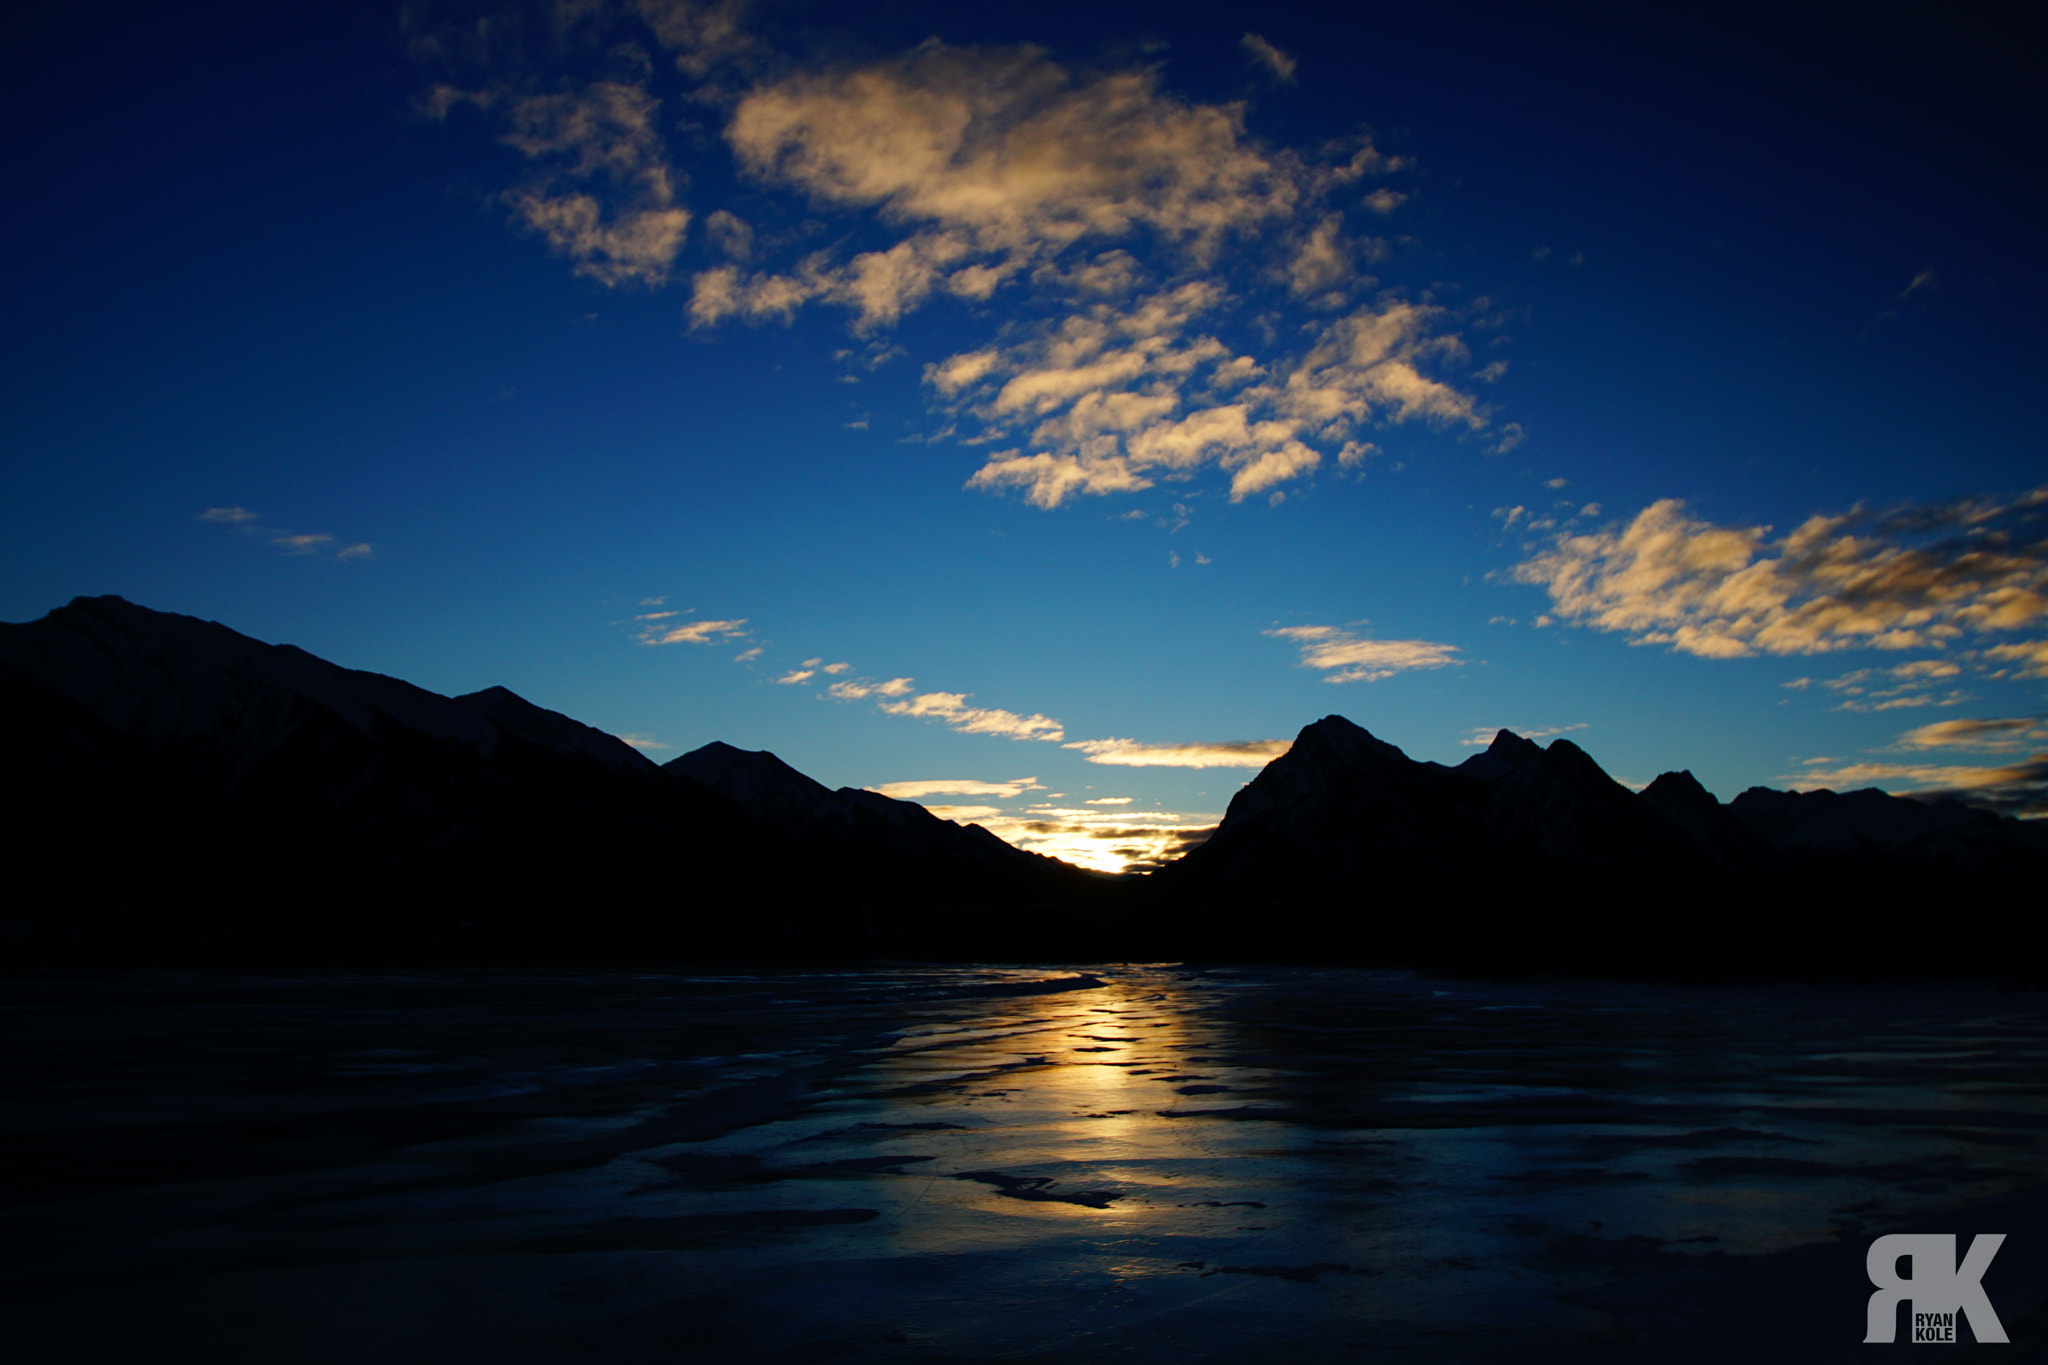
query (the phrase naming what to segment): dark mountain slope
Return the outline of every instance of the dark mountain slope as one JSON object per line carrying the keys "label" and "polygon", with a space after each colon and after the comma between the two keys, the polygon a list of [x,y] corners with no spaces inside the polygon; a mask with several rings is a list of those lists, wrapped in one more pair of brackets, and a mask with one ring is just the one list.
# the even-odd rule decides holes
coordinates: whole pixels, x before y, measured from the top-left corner
{"label": "dark mountain slope", "polygon": [[1143,899],[1149,920],[1184,925],[1193,952],[1215,956],[1424,963],[1487,971],[1565,970],[1615,974],[1828,975],[2037,972],[2047,945],[2036,900],[2048,866],[2040,831],[1989,812],[1873,792],[1794,794],[1755,789],[1725,807],[1686,773],[1665,774],[1639,795],[1615,782],[1579,747],[1561,739],[1544,748],[1503,730],[1486,752],[1453,767],[1417,762],[1339,716],[1305,727],[1292,749],[1240,791],[1209,841],[1151,878]]}
{"label": "dark mountain slope", "polygon": [[751,813],[826,840],[849,840],[870,858],[927,859],[991,868],[1009,868],[1042,872],[1062,864],[1015,848],[978,825],[961,826],[937,817],[921,805],[854,788],[829,789],[765,751],[747,751],[716,741],[663,765],[663,771],[690,778],[723,795]]}
{"label": "dark mountain slope", "polygon": [[830,798],[849,812],[834,828],[753,811],[683,772],[663,770],[617,739],[494,687],[455,699],[242,636],[217,624],[100,598],[80,599],[34,623],[0,626],[0,750],[7,758],[0,850],[25,884],[63,887],[16,910],[8,925],[17,936],[111,938],[147,944],[246,942],[262,952],[327,953],[357,939],[372,956],[419,943],[484,956],[832,956],[854,951],[975,951],[997,921],[990,908],[1044,903],[1091,885],[1085,875],[872,794]]}

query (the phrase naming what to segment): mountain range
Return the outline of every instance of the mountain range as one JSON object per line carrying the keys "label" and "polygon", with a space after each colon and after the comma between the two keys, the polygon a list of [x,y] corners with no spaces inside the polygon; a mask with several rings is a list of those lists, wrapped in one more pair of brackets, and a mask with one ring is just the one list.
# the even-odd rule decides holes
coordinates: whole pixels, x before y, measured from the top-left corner
{"label": "mountain range", "polygon": [[1109,878],[1016,849],[989,833],[870,791],[826,788],[773,756],[714,742],[661,766],[618,739],[496,687],[453,698],[114,597],[89,597],[0,632],[0,744],[7,756],[0,839],[21,891],[0,918],[0,952],[155,960],[478,961],[830,960],[863,955],[1001,959],[1210,957],[1430,963],[1493,970],[1848,972],[1970,969],[1994,955],[2002,968],[2042,961],[2037,895],[2048,856],[2042,827],[1948,801],[1754,788],[1724,805],[1682,771],[1631,792],[1567,739],[1543,747],[1510,732],[1456,767],[1417,761],[1338,715],[1318,720],[1238,793],[1210,839],[1149,877]]}

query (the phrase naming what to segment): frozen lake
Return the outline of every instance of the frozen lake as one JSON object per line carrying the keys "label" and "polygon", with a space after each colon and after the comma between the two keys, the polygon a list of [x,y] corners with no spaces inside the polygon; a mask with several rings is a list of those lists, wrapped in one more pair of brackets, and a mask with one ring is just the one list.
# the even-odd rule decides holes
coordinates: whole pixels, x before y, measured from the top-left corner
{"label": "frozen lake", "polygon": [[8,1360],[330,1362],[1113,1362],[1587,1359],[1625,1361],[1871,1360],[1888,1352],[1862,1343],[1867,1245],[1886,1232],[2007,1233],[1984,1286],[2015,1344],[1986,1349],[1999,1361],[2042,1358],[2048,1307],[2048,999],[1971,987],[1729,987],[1466,983],[1373,972],[1113,966],[1052,991],[1067,969],[913,968],[759,974],[437,972],[21,974],[4,981],[5,1337]]}

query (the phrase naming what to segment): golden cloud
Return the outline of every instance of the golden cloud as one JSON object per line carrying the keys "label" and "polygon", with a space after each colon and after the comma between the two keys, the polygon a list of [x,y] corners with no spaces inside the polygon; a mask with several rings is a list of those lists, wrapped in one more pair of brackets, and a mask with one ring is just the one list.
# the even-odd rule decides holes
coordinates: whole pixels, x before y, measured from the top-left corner
{"label": "golden cloud", "polygon": [[1083,752],[1090,763],[1119,766],[1209,768],[1259,768],[1286,753],[1292,741],[1274,740],[1156,745],[1147,745],[1134,740],[1110,738],[1066,743],[1062,747]]}
{"label": "golden cloud", "polygon": [[744,634],[746,618],[731,620],[703,620],[672,627],[650,626],[644,628],[640,638],[641,643],[649,645],[719,643]]}
{"label": "golden cloud", "polygon": [[1338,627],[1312,625],[1271,629],[1262,633],[1296,642],[1301,650],[1300,666],[1330,671],[1326,682],[1378,681],[1405,671],[1463,665],[1457,646],[1420,640],[1366,640]]}
{"label": "golden cloud", "polygon": [[[1839,515],[1816,515],[1775,541],[1766,526],[1724,527],[1691,518],[1681,500],[1664,499],[1643,510],[1625,527],[1586,534],[1560,534],[1549,549],[1513,568],[1513,579],[1547,589],[1557,619],[1712,658],[1818,653],[1847,648],[1939,648],[1969,633],[2034,628],[2048,612],[2048,543],[2041,526],[2048,487],[2008,502],[1974,499],[1872,515],[1858,508]],[[2029,642],[1986,651],[1999,658],[2036,659],[2048,644]]]}
{"label": "golden cloud", "polygon": [[1010,799],[1028,791],[1045,789],[1033,776],[1021,779],[994,782],[970,779],[937,779],[915,780],[883,784],[868,789],[883,795],[902,800],[918,801],[929,795],[988,796]]}
{"label": "golden cloud", "polygon": [[1057,721],[1039,714],[1027,716],[1001,709],[967,706],[967,694],[935,692],[917,695],[906,700],[882,703],[879,709],[889,714],[939,720],[950,728],[963,733],[995,735],[1018,740],[1037,740],[1057,742],[1063,738],[1063,726]]}

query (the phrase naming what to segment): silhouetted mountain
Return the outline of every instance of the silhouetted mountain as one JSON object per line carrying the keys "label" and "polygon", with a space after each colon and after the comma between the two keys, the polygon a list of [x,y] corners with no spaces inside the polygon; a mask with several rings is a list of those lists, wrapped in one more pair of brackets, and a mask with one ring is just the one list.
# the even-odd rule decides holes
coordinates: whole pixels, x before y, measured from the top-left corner
{"label": "silhouetted mountain", "polygon": [[1477,969],[1819,975],[1880,971],[1993,971],[2042,961],[2040,917],[2018,913],[2048,871],[2043,832],[1987,811],[1872,792],[1793,794],[1754,788],[1725,807],[1686,773],[1666,773],[1639,795],[1613,780],[1578,746],[1559,738],[1546,748],[1502,730],[1487,751],[1454,767],[1418,762],[1339,716],[1306,726],[1290,750],[1239,791],[1211,839],[1150,879],[1148,914],[1185,923],[1198,951],[1217,956],[1431,962]]}
{"label": "silhouetted mountain", "polygon": [[765,751],[745,751],[716,740],[663,765],[663,770],[700,782],[756,816],[804,830],[819,838],[854,840],[870,855],[951,860],[991,867],[1049,865],[1055,861],[1019,850],[975,824],[963,826],[941,819],[920,805],[856,788],[829,789]]}
{"label": "silhouetted mountain", "polygon": [[1686,870],[1707,859],[1706,852],[1667,816],[1609,778],[1583,750],[1561,738],[1547,749],[1502,730],[1487,751],[1453,768],[1415,760],[1342,717],[1330,716],[1303,729],[1292,747],[1237,793],[1213,836],[1158,876],[1199,885],[1350,887],[1360,896],[1417,895],[1463,897],[1526,886],[1531,879],[1563,875],[1609,877],[1634,872]]}
{"label": "silhouetted mountain", "polygon": [[1782,974],[2041,972],[2044,944],[2037,894],[2048,865],[2048,830],[1950,801],[1754,788],[1725,806],[1683,771],[1631,793],[1567,739],[1543,747],[1507,731],[1456,767],[1417,761],[1339,716],[1316,722],[1237,794],[1212,837],[1154,875],[1117,885],[871,791],[826,788],[770,754],[713,743],[659,767],[620,740],[495,687],[451,699],[200,620],[84,597],[34,623],[0,626],[0,847],[22,891],[0,922],[0,943],[112,945],[148,958],[537,960],[814,959],[863,954],[1011,959],[1197,956],[1422,964],[1486,971]]}
{"label": "silhouetted mountain", "polygon": [[663,770],[617,739],[495,687],[454,699],[246,637],[220,625],[104,598],[82,598],[34,623],[0,626],[0,747],[9,756],[0,837],[11,864],[63,873],[63,900],[28,906],[12,924],[32,937],[59,923],[67,936],[95,915],[153,943],[216,934],[307,947],[353,933],[435,939],[525,954],[670,951],[801,955],[964,948],[987,929],[990,908],[1042,903],[1090,880],[1083,873],[871,793],[829,793],[766,754],[745,756],[818,807],[811,815],[735,800],[683,770]]}

